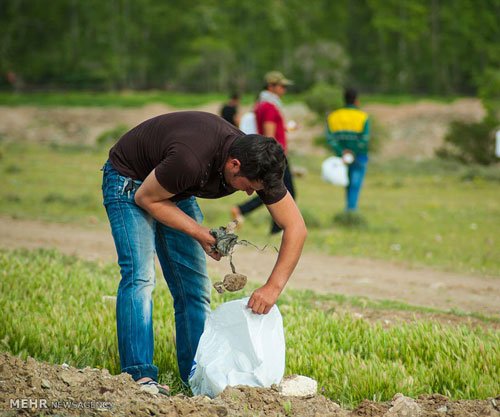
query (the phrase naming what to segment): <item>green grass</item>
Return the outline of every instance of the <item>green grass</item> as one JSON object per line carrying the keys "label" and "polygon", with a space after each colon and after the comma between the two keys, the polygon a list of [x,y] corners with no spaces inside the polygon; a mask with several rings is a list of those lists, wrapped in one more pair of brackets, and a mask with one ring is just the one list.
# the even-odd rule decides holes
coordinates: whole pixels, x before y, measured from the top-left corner
{"label": "green grass", "polygon": [[[500,232],[498,196],[500,192],[500,167],[478,169],[437,161],[416,162],[402,161],[370,164],[360,201],[360,211],[366,221],[364,228],[347,228],[334,222],[334,216],[344,209],[344,190],[322,182],[319,175],[320,157],[292,156],[292,164],[307,167],[310,173],[304,178],[297,178],[298,203],[310,228],[305,250],[325,252],[336,255],[382,259],[414,265],[425,265],[452,271],[500,276],[500,259],[498,249]],[[77,223],[81,225],[106,225],[107,221],[101,201],[101,167],[107,157],[107,150],[95,148],[0,142],[0,172],[3,176],[0,191],[0,214],[18,218]],[[264,207],[248,216],[239,236],[261,246],[267,243],[279,245],[279,237],[269,237],[269,216]],[[227,198],[216,200],[199,200],[205,215],[205,224],[214,228],[228,222],[231,205],[247,200],[244,193],[237,193]]]}
{"label": "green grass", "polygon": [[[302,374],[317,379],[323,394],[345,406],[354,407],[363,399],[388,400],[398,391],[412,397],[425,393],[440,393],[455,399],[481,399],[497,395],[500,390],[499,370],[500,364],[500,333],[483,326],[447,326],[427,319],[389,327],[359,319],[348,313],[337,314],[333,309],[324,309],[318,306],[328,301],[347,305],[359,305],[359,300],[347,297],[319,296],[309,292],[287,290],[280,299],[279,305],[284,321],[287,346],[287,374]],[[51,251],[2,251],[0,255],[0,309],[4,313],[0,322],[0,349],[23,357],[30,356],[59,365],[64,362],[77,367],[105,367],[115,374],[120,372],[115,329],[115,310],[113,302],[103,300],[103,296],[115,295],[119,277],[118,266],[86,262]],[[159,367],[161,380],[172,385],[177,393],[180,389],[174,347],[173,309],[166,285],[159,276],[154,295],[154,312],[156,343],[155,362]],[[213,307],[224,301],[241,297],[243,293],[221,296],[213,293]],[[385,308],[382,302],[373,302],[381,309]]]}
{"label": "green grass", "polygon": [[152,91],[138,92],[78,92],[72,91],[69,92],[10,93],[0,91],[0,105],[5,106],[15,106],[32,105],[45,107],[54,106],[76,106],[107,107],[111,106],[124,107],[138,107],[153,103],[160,103],[174,107],[182,108],[199,106],[211,102],[222,102],[227,100],[227,95],[218,93],[190,94],[175,92]]}
{"label": "green grass", "polygon": [[[141,107],[150,104],[158,103],[167,105],[176,108],[191,108],[211,103],[220,103],[221,105],[228,100],[228,93],[186,93],[166,91],[120,92],[72,92],[45,92],[23,93],[0,92],[0,106],[24,106],[29,105],[43,107],[51,107],[58,106],[71,107],[75,106],[82,107]],[[249,105],[253,103],[255,99],[255,94],[243,94],[240,102],[245,105]],[[286,102],[293,101],[293,97]]]}
{"label": "green grass", "polygon": [[331,312],[336,311],[337,307],[342,308],[346,307],[351,308],[367,309],[371,311],[385,311],[408,312],[417,314],[432,315],[438,315],[445,317],[449,315],[457,318],[461,318],[466,320],[475,319],[480,322],[493,324],[500,323],[500,317],[473,312],[466,312],[456,308],[449,310],[444,310],[431,307],[417,306],[394,300],[377,300],[362,296],[348,296],[336,293],[320,294],[310,290],[293,291],[294,296],[305,308],[320,309]]}
{"label": "green grass", "polygon": [[20,218],[30,218],[66,222],[80,222],[84,224],[97,220],[104,224],[105,214],[100,197],[101,166],[105,163],[107,151],[78,146],[32,145],[13,143],[0,147],[0,172],[6,177],[0,192],[0,213],[7,214]]}
{"label": "green grass", "polygon": [[[13,106],[32,105],[45,107],[54,106],[97,106],[107,107],[111,106],[124,107],[138,107],[153,103],[160,103],[179,108],[186,108],[214,102],[222,103],[228,99],[228,93],[187,93],[168,91],[140,91],[106,92],[72,91],[64,92],[47,92],[18,93],[8,92],[0,92],[0,106]],[[419,96],[399,94],[385,95],[366,94],[361,97],[364,104],[380,103],[385,104],[404,104],[413,103],[424,100],[446,103],[453,101],[459,97],[425,96]],[[284,97],[285,104],[302,100],[304,94],[291,92]],[[252,93],[242,95],[242,104],[249,105],[254,102],[256,94]]]}

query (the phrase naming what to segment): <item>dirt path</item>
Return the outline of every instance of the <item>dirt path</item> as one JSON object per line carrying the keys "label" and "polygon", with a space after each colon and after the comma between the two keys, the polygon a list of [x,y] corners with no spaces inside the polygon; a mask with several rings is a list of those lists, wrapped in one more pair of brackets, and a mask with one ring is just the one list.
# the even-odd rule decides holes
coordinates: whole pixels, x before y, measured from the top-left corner
{"label": "dirt path", "polygon": [[[414,305],[433,307],[441,309],[457,309],[469,312],[478,312],[490,315],[499,315],[500,279],[443,272],[425,268],[415,269],[385,261],[340,257],[305,251],[301,260],[289,283],[289,288],[310,289],[320,293],[331,293],[401,301]],[[6,217],[0,217],[0,248],[55,248],[67,254],[73,254],[85,259],[115,262],[116,256],[111,235],[106,227],[94,227],[85,229],[72,225],[26,220],[16,220]],[[276,257],[274,251],[259,252],[251,248],[237,247],[234,257],[239,272],[247,275],[249,279],[258,282],[264,282],[271,270]],[[220,277],[231,271],[227,259],[217,263],[209,258],[208,264],[210,274]]]}

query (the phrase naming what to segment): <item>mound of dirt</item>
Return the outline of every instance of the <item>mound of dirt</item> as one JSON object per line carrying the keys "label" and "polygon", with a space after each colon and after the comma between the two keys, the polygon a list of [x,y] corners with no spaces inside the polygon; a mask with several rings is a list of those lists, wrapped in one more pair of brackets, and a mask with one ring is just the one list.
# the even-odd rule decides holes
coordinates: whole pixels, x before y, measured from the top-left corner
{"label": "mound of dirt", "polygon": [[499,416],[500,398],[487,400],[451,401],[440,395],[421,396],[416,400],[397,394],[391,402],[377,403],[365,400],[356,410],[349,411],[320,395],[309,397],[284,397],[275,389],[240,387],[229,387],[218,397],[212,400],[207,397],[189,397],[182,395],[170,397],[150,394],[140,390],[128,374],[113,376],[105,369],[86,368],[78,369],[65,365],[52,365],[29,358],[25,361],[8,353],[0,353],[0,416],[27,415],[76,415],[99,416],[186,416],[212,417],[233,416],[294,416],[309,417],[334,416],[339,417],[360,416]]}
{"label": "mound of dirt", "polygon": [[383,127],[387,137],[383,138],[383,145],[378,156],[384,159],[389,159],[401,157],[417,160],[433,157],[435,152],[443,143],[451,122],[459,120],[465,122],[479,122],[485,115],[485,111],[479,99],[468,98],[456,100],[451,103],[440,103],[428,101],[422,101],[414,103],[394,105],[382,104],[371,104],[362,107]]}
{"label": "mound of dirt", "polygon": [[[26,140],[36,142],[88,145],[94,144],[98,136],[119,126],[130,128],[147,119],[163,113],[178,110],[161,104],[152,104],[137,108],[97,107],[47,107],[25,106],[16,107],[0,106],[0,137],[13,141]],[[383,145],[378,156],[382,159],[390,159],[400,157],[419,159],[432,157],[436,148],[441,146],[451,121],[456,120],[472,122],[481,120],[485,113],[479,99],[459,99],[451,103],[440,103],[428,101],[397,105],[381,104],[370,104],[363,107],[383,128],[386,135],[383,139]],[[290,150],[297,154],[327,154],[326,150],[313,144],[314,137],[324,135],[324,126],[322,122],[317,122],[316,116],[302,103],[290,103],[284,109],[287,120],[293,120],[298,123],[299,129],[289,132]],[[197,110],[218,113],[220,103],[209,103],[202,106],[185,110]],[[249,110],[249,107],[242,107],[241,112]]]}
{"label": "mound of dirt", "polygon": [[[128,374],[113,376],[105,369],[101,370],[90,368],[78,369],[65,365],[52,365],[29,358],[25,361],[3,352],[0,356],[0,403],[3,409],[11,411],[13,415],[37,415],[43,412],[47,414],[116,416],[149,416],[153,415],[214,417],[221,416],[252,415],[285,415],[287,397],[282,397],[277,390],[242,387],[226,389],[220,396],[213,400],[206,397],[187,397],[179,394],[170,398],[159,394],[154,395],[141,391]],[[306,399],[290,398],[290,409],[300,416],[331,415],[341,408],[321,395]]]}
{"label": "mound of dirt", "polygon": [[133,108],[65,107],[38,107],[32,106],[10,107],[0,106],[0,136],[8,140],[16,141],[25,140],[33,142],[81,145],[93,145],[99,135],[120,125],[130,128],[149,118],[175,110],[167,106],[159,104],[152,104],[143,107]]}

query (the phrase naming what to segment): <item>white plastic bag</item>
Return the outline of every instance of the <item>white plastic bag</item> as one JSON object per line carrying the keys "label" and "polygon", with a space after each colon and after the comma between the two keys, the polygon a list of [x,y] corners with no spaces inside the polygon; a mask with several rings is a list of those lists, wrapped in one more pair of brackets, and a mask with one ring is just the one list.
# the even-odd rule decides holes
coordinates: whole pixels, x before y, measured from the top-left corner
{"label": "white plastic bag", "polygon": [[243,133],[248,134],[254,134],[258,133],[257,129],[257,125],[255,113],[252,111],[250,111],[243,114],[240,121],[239,128]]}
{"label": "white plastic bag", "polygon": [[190,374],[189,381],[193,394],[198,395],[206,395],[212,398],[216,396],[224,390],[226,386],[244,385],[258,387],[269,387],[273,384],[279,384],[283,377],[285,366],[285,343],[282,318],[277,305],[273,306],[270,312],[265,315],[254,314],[247,306],[249,297],[221,304],[216,310],[211,312],[205,324],[205,329],[201,337]]}
{"label": "white plastic bag", "polygon": [[323,180],[331,184],[345,187],[349,184],[348,169],[343,160],[339,157],[332,156],[323,161],[322,166],[321,172]]}

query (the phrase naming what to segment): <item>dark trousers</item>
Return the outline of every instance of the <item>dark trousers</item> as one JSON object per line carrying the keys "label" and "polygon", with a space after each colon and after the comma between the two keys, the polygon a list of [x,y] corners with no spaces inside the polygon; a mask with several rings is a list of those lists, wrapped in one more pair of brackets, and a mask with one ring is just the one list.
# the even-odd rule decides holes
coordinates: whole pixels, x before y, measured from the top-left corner
{"label": "dark trousers", "polygon": [[[259,196],[256,196],[242,204],[237,206],[244,216],[251,212],[262,205],[263,203]],[[286,163],[283,180],[286,188],[290,192],[291,196],[295,199],[295,191],[292,174],[290,168],[288,161]],[[277,233],[282,230],[273,220],[271,230],[271,234]]]}

